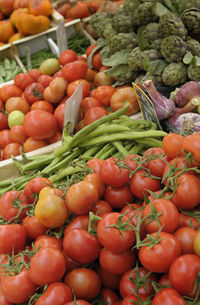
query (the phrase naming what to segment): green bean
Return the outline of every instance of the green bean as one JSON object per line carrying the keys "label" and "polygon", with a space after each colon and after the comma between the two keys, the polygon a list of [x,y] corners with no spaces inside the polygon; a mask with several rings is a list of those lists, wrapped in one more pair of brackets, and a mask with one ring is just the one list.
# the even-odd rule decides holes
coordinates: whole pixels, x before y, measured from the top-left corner
{"label": "green bean", "polygon": [[21,174],[23,175],[25,173],[29,171],[38,170],[45,165],[49,164],[50,162],[51,159],[52,161],[52,156],[48,158],[41,158],[41,160],[37,159],[28,163],[24,165],[23,166],[21,170]]}
{"label": "green bean", "polygon": [[138,144],[134,144],[134,146],[129,150],[129,154],[136,154],[141,153],[142,149],[143,151],[144,145],[145,144],[136,143]]}
{"label": "green bean", "polygon": [[126,157],[129,153],[125,148],[120,141],[113,141],[112,143],[114,146],[123,157]]}
{"label": "green bean", "polygon": [[120,132],[127,131],[131,131],[129,130],[131,129],[126,126],[114,124],[104,124],[100,126],[95,130],[88,134],[87,139],[88,139],[104,134],[109,133]]}
{"label": "green bean", "polygon": [[111,147],[105,152],[101,155],[99,159],[104,160],[112,156],[116,150],[117,149],[113,146]]}
{"label": "green bean", "polygon": [[104,145],[102,149],[98,151],[96,155],[95,154],[94,158],[101,159],[101,156],[105,154],[105,152],[107,152],[111,147],[112,149],[112,145],[113,144],[109,143],[105,145]]}
{"label": "green bean", "polygon": [[71,166],[67,167],[68,168],[62,170],[54,175],[50,177],[49,176],[49,180],[53,183],[54,183],[69,175],[70,175],[83,171],[83,168],[78,166],[74,167],[75,166]]}
{"label": "green bean", "polygon": [[95,155],[101,148],[101,146],[97,145],[98,146],[93,146],[84,152],[81,156],[84,160],[85,159],[88,157],[91,157]]}
{"label": "green bean", "polygon": [[162,147],[162,141],[152,138],[148,137],[150,138],[140,139],[135,139],[135,140],[137,143],[146,145],[150,147]]}

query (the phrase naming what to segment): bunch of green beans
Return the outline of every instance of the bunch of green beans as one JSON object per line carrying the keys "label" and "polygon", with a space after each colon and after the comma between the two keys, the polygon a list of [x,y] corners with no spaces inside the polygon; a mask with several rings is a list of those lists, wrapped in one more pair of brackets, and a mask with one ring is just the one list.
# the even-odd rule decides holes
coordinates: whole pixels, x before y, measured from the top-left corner
{"label": "bunch of green beans", "polygon": [[162,139],[166,134],[164,131],[156,130],[156,127],[154,123],[144,120],[134,120],[123,114],[127,111],[127,107],[126,107],[115,112],[103,117],[82,129],[72,137],[70,136],[65,137],[63,145],[50,154],[46,155],[29,158],[27,164],[20,164],[17,161],[16,165],[20,167],[19,170],[21,176],[13,179],[0,182],[0,195],[7,191],[14,189],[23,189],[24,185],[31,179],[36,176],[48,177],[50,181],[55,184],[72,175],[81,172],[85,170],[85,162],[92,158],[96,158],[104,160],[110,157],[121,157],[123,158],[130,154],[137,154],[150,147],[161,147]]}

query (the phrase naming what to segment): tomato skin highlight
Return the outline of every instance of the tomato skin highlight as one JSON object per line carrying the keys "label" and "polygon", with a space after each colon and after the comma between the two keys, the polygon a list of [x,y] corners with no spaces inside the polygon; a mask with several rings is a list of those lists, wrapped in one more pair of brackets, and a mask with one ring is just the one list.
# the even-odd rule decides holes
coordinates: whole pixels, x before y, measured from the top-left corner
{"label": "tomato skin highlight", "polygon": [[165,289],[161,289],[154,297],[152,303],[152,305],[161,305],[159,304],[166,305],[168,304],[173,305],[186,305],[186,303],[184,300],[175,289],[171,288],[163,288]]}

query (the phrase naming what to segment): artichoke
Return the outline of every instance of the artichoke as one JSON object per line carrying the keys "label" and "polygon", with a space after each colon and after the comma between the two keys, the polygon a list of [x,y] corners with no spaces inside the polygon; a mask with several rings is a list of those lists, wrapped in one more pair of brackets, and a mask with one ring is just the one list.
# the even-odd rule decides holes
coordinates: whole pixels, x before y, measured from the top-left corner
{"label": "artichoke", "polygon": [[157,23],[150,23],[145,27],[144,34],[145,38],[149,40],[150,44],[151,44],[156,40],[160,38],[161,38],[161,37],[158,30],[159,28],[159,24]]}
{"label": "artichoke", "polygon": [[186,47],[187,49],[186,43],[178,36],[172,35],[163,39],[161,45],[161,52],[165,60],[170,63],[171,62],[181,62],[186,52]]}
{"label": "artichoke", "polygon": [[164,68],[162,75],[162,80],[165,85],[170,86],[176,86],[186,82],[187,78],[187,70],[186,66],[182,63],[170,63],[169,65]]}
{"label": "artichoke", "polygon": [[187,47],[187,51],[192,53],[193,56],[200,56],[200,44],[197,40],[193,39],[188,39],[186,43]]}
{"label": "artichoke", "polygon": [[157,51],[153,49],[149,49],[151,50],[146,50],[142,52],[141,51],[140,59],[139,63],[141,64],[139,65],[141,70],[146,70],[144,66],[144,60],[146,59],[150,61],[152,61],[162,58],[161,54]]}
{"label": "artichoke", "polygon": [[112,26],[116,32],[121,33],[133,32],[134,30],[134,26],[133,17],[132,17],[128,15],[122,10],[118,10],[114,15],[112,19]]}
{"label": "artichoke", "polygon": [[192,8],[196,8],[200,10],[200,0],[179,0],[179,1],[177,0],[178,4],[178,8],[180,15],[184,10]]}
{"label": "artichoke", "polygon": [[161,46],[162,40],[160,39],[156,39],[153,43],[152,41],[151,48],[159,52],[161,52]]}
{"label": "artichoke", "polygon": [[152,75],[152,74],[148,72],[141,78],[140,82],[142,85],[145,81],[150,80],[152,80],[155,86],[161,83],[162,81],[162,80],[161,76]]}
{"label": "artichoke", "polygon": [[193,81],[199,82],[200,80],[200,66],[197,66],[193,64],[190,64],[187,70],[187,74],[189,79]]}
{"label": "artichoke", "polygon": [[134,49],[137,45],[136,34],[134,33],[119,33],[111,37],[110,38],[108,42],[109,42],[109,46],[112,53],[115,53],[122,50],[130,50]]}
{"label": "artichoke", "polygon": [[89,22],[92,28],[97,34],[100,37],[104,36],[103,35],[104,30],[107,23],[111,23],[112,15],[113,14],[107,13],[97,13],[93,15],[92,15]]}
{"label": "artichoke", "polygon": [[100,52],[100,56],[101,60],[106,59],[104,58],[108,58],[112,55],[110,50],[109,46],[106,46],[103,48],[102,49]]}
{"label": "artichoke", "polygon": [[200,10],[196,8],[192,8],[184,11],[181,16],[183,22],[188,31],[189,35],[193,36],[198,35],[200,34]]}
{"label": "artichoke", "polygon": [[117,33],[113,28],[111,23],[109,22],[105,24],[103,33],[103,37],[107,39],[108,40],[114,35],[118,34]]}
{"label": "artichoke", "polygon": [[139,6],[140,2],[140,0],[124,0],[123,7],[124,10],[128,15],[132,15],[133,17],[136,8]]}
{"label": "artichoke", "polygon": [[151,2],[145,2],[141,4],[140,4],[136,10],[135,11],[135,15],[134,13],[136,23],[138,26],[145,25],[146,25],[151,22],[156,22],[158,19],[158,17],[154,14],[153,9],[153,3]]}
{"label": "artichoke", "polygon": [[173,35],[179,36],[184,40],[186,39],[187,31],[183,22],[178,16],[173,13],[167,13],[160,18],[159,23],[159,27],[158,29],[159,33],[163,39],[164,38]]}
{"label": "artichoke", "polygon": [[128,57],[128,64],[133,71],[140,71],[142,70],[141,67],[143,64],[143,58],[142,54],[143,52],[139,49],[141,48],[137,47],[133,49],[130,53]]}
{"label": "artichoke", "polygon": [[119,74],[121,75],[115,76],[115,80],[119,82],[126,83],[126,84],[131,82],[135,82],[133,81],[135,80],[137,76],[137,72],[133,71],[128,71],[130,72]]}

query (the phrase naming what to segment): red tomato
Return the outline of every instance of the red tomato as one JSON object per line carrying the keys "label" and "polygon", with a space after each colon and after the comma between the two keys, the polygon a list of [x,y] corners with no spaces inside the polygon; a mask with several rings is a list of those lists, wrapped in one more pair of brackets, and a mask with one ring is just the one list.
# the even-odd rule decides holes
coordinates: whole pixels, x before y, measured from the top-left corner
{"label": "red tomato", "polygon": [[95,269],[99,276],[101,280],[102,285],[103,287],[111,289],[116,290],[118,289],[121,276],[122,275],[117,275],[111,274],[109,273],[99,266],[98,265]]}
{"label": "red tomato", "polygon": [[[127,230],[128,226],[127,222],[128,220],[128,216],[122,216],[124,215],[117,212],[113,212],[113,213],[106,214],[99,222],[97,226],[97,236],[101,244],[106,248],[114,252],[119,253],[123,252],[127,250],[134,245],[135,241],[135,232],[132,230]],[[123,234],[122,235],[121,230],[123,230]],[[119,222],[121,223],[119,226]]]}
{"label": "red tomato", "polygon": [[23,220],[23,225],[26,231],[27,235],[28,238],[33,239],[35,240],[37,237],[43,234],[45,234],[48,229],[48,228],[41,224],[36,217],[37,216],[26,216]]}
{"label": "red tomato", "polygon": [[7,221],[10,220],[18,215],[18,218],[19,221],[23,219],[26,215],[25,209],[22,209],[19,215],[18,214],[20,209],[26,207],[29,203],[27,198],[22,192],[18,191],[9,191],[5,193],[0,197],[0,214],[3,219]]}
{"label": "red tomato", "polygon": [[187,304],[184,300],[175,289],[171,288],[162,288],[154,297],[152,303],[152,305],[168,304],[173,305],[185,305]]}
{"label": "red tomato", "polygon": [[81,60],[75,60],[75,61],[65,64],[63,68],[62,69],[62,75],[66,81],[67,81],[71,82],[79,79],[83,79],[86,73],[87,73],[88,65],[87,63]]}
{"label": "red tomato", "polygon": [[21,73],[17,74],[14,78],[14,84],[23,90],[29,85],[34,82],[34,79],[28,74],[24,73]]}
{"label": "red tomato", "polygon": [[115,291],[114,293],[114,290],[109,289],[105,288],[104,287],[101,291],[102,298],[104,302],[108,305],[114,305],[115,302],[119,300],[119,297]]}
{"label": "red tomato", "polygon": [[77,55],[77,60],[81,60],[85,62],[87,62],[87,60],[84,56],[80,55]]}
{"label": "red tomato", "polygon": [[93,50],[93,49],[99,44],[95,43],[91,45],[87,48],[86,53],[86,57],[88,57]]}
{"label": "red tomato", "polygon": [[56,248],[60,250],[62,249],[62,244],[61,240],[54,236],[43,235],[39,235],[36,239],[34,243],[34,247],[37,248],[41,249],[46,248]]}
{"label": "red tomato", "polygon": [[69,210],[76,215],[83,215],[89,212],[95,205],[98,199],[98,192],[96,188],[93,184],[83,181],[82,181],[72,185],[67,191],[65,196],[66,204]]}
{"label": "red tomato", "polygon": [[145,163],[145,165],[150,171],[153,176],[162,177],[164,169],[166,165],[167,158],[164,154],[164,150],[162,148],[158,147],[148,148],[144,153],[144,156],[150,156],[150,157],[154,156],[156,157],[157,155],[157,158],[152,158],[152,160],[148,160],[147,162],[148,164]]}
{"label": "red tomato", "polygon": [[[142,246],[139,251],[139,258],[142,265],[147,269],[153,272],[159,273],[163,273],[168,271],[171,264],[181,253],[181,250],[179,242],[173,235],[165,232],[160,232],[158,238],[157,244],[153,245],[152,247],[146,246]],[[156,238],[157,232],[153,233],[149,235],[154,239]]]}
{"label": "red tomato", "polygon": [[24,98],[20,97],[12,97],[8,99],[5,104],[5,110],[9,113],[15,110],[18,110],[24,113],[25,114],[30,111],[30,105]]}
{"label": "red tomato", "polygon": [[68,3],[66,3],[62,4],[62,2],[56,10],[64,17],[66,17],[67,10],[68,11],[71,7],[72,6]]}
{"label": "red tomato", "polygon": [[200,139],[199,135],[191,134],[193,135],[190,135],[185,138],[184,139],[182,147],[182,151],[191,152],[193,157],[194,158],[196,162],[200,163],[200,158],[199,154],[200,146]]}
{"label": "red tomato", "polygon": [[176,206],[182,209],[191,209],[199,205],[200,201],[200,179],[197,177],[193,175],[189,174],[183,174],[177,179],[178,185],[175,194],[172,199]]}
{"label": "red tomato", "polygon": [[13,97],[17,97],[21,96],[23,92],[21,88],[13,84],[14,85],[5,85],[2,87],[1,87],[0,91],[1,99],[4,103],[5,102],[10,98]]}
{"label": "red tomato", "polygon": [[[112,187],[121,187],[125,185],[129,180],[129,175],[130,173],[128,169],[124,167],[120,167],[120,163],[118,160],[117,158],[110,158],[102,162],[102,164],[100,170],[100,175],[105,183],[111,186]],[[119,165],[118,166],[118,161],[119,163]]]}
{"label": "red tomato", "polygon": [[137,296],[134,294],[131,294],[127,295],[127,296],[123,298],[122,302],[119,304],[124,305],[131,305],[135,303],[136,305],[139,302],[143,302],[140,304],[144,304],[143,303],[146,299],[147,298],[143,296],[138,294]]}
{"label": "red tomato", "polygon": [[62,66],[64,66],[64,65],[77,60],[77,56],[76,52],[75,52],[72,50],[66,50],[62,52],[59,57],[59,61]]}
{"label": "red tomato", "polygon": [[84,119],[84,124],[87,125],[88,125],[102,117],[107,115],[109,114],[107,110],[102,107],[94,107],[90,108],[86,111]]}
{"label": "red tomato", "polygon": [[[129,295],[131,293],[135,293],[135,289],[138,294],[145,296],[149,296],[151,295],[155,292],[151,283],[154,281],[157,281],[157,276],[153,273],[149,273],[149,271],[143,267],[136,267],[133,269],[131,269],[125,272],[122,276],[120,280],[119,290],[122,298]],[[137,282],[138,279],[138,284]]]}
{"label": "red tomato", "polygon": [[187,296],[194,296],[197,292],[199,285],[196,286],[195,282],[200,271],[200,257],[197,256],[192,254],[185,254],[176,258],[172,263],[169,269],[169,279],[171,283],[173,288],[177,290],[180,294]]}
{"label": "red tomato", "polygon": [[[92,304],[87,302],[87,301],[79,299],[77,300],[76,298],[76,305],[90,305]],[[70,301],[72,302],[68,302],[64,305],[74,305],[74,301]]]}
{"label": "red tomato", "polygon": [[115,88],[111,86],[100,86],[94,90],[94,98],[98,100],[101,104],[105,106],[109,106],[110,105],[110,101],[112,96],[116,91],[116,88]]}
{"label": "red tomato", "polygon": [[31,104],[32,104],[37,101],[43,99],[43,94],[44,88],[41,84],[34,82],[32,83],[25,88],[24,92],[24,96],[26,100],[27,101]]}
{"label": "red tomato", "polygon": [[3,294],[1,290],[0,291],[0,304],[3,305],[12,305],[12,303],[7,300],[6,299]]}
{"label": "red tomato", "polygon": [[105,201],[101,200],[98,200],[95,205],[93,209],[92,210],[92,211],[94,214],[102,217],[104,214],[109,213],[113,211],[111,205]]}
{"label": "red tomato", "polygon": [[180,243],[181,249],[182,254],[195,254],[194,247],[194,240],[197,233],[197,231],[189,227],[180,227],[182,228],[178,228],[174,234],[174,235]]}
{"label": "red tomato", "polygon": [[149,177],[148,173],[143,170],[139,170],[135,172],[130,180],[130,187],[131,191],[136,198],[143,199],[145,195],[149,195],[149,190],[153,192],[157,191],[161,188],[161,184],[159,180],[154,178]]}
{"label": "red tomato", "polygon": [[89,168],[91,168],[95,173],[100,174],[100,168],[103,162],[103,160],[95,158],[93,158],[88,161],[87,162],[87,166],[88,164]]}
{"label": "red tomato", "polygon": [[30,296],[34,294],[36,290],[37,286],[35,283],[33,283],[29,276],[29,270],[22,270],[19,274],[12,276],[8,276],[4,278],[3,279],[1,283],[1,289],[4,296],[8,301],[14,304],[25,303],[23,302],[28,302]]}
{"label": "red tomato", "polygon": [[166,287],[171,287],[171,284],[169,280],[169,276],[168,273],[164,273],[163,276],[162,275],[159,281],[159,285],[160,284]]}
{"label": "red tomato", "polygon": [[35,196],[38,195],[41,190],[45,187],[50,186],[48,185],[53,186],[50,180],[46,178],[42,177],[37,177],[32,179],[25,185],[24,189],[24,193],[28,198],[30,203],[33,203],[35,200]]}
{"label": "red tomato", "polygon": [[83,268],[77,268],[67,273],[63,282],[67,285],[73,290],[78,300],[79,298],[90,301],[94,299],[99,293],[101,289],[101,284],[100,279],[97,273],[91,269]]}
{"label": "red tomato", "polygon": [[64,235],[69,231],[73,229],[85,229],[86,231],[88,230],[89,220],[89,215],[87,214],[84,215],[76,216],[69,225],[65,228]]}
{"label": "red tomato", "polygon": [[61,131],[63,130],[64,122],[64,118],[65,114],[66,104],[64,103],[56,107],[54,114],[58,126]]}
{"label": "red tomato", "polygon": [[90,87],[90,83],[83,79],[77,79],[79,80],[72,81],[72,82],[68,84],[67,89],[67,95],[70,96],[73,94],[80,84],[81,82],[83,86],[82,89],[82,97],[84,98],[89,95]]}
{"label": "red tomato", "polygon": [[44,140],[38,140],[31,138],[33,137],[28,137],[30,138],[26,139],[23,145],[23,152],[25,153],[41,148],[49,144],[48,143],[48,142]]}
{"label": "red tomato", "polygon": [[85,177],[83,181],[93,184],[96,188],[97,189],[99,198],[104,194],[105,189],[105,185],[101,177],[96,173],[92,173],[90,174],[89,174]]}
{"label": "red tomato", "polygon": [[61,251],[59,250],[60,249],[47,247],[48,248],[42,248],[35,254],[31,260],[31,262],[29,272],[30,277],[32,281],[38,285],[41,285],[50,284],[61,280],[64,274],[66,269],[66,265],[65,258]]}
{"label": "red tomato", "polygon": [[52,144],[62,140],[62,135],[61,131],[57,131],[55,135],[52,137],[48,139],[47,140],[48,144]]}
{"label": "red tomato", "polygon": [[66,302],[72,301],[73,298],[72,293],[69,287],[63,283],[59,282],[56,282],[49,285],[43,295],[39,298],[35,304],[36,305],[52,305],[50,304],[58,305],[62,305],[66,304]]}
{"label": "red tomato", "polygon": [[107,201],[113,208],[120,209],[124,207],[127,203],[132,203],[134,199],[134,197],[131,192],[128,186],[125,186],[116,188],[109,186],[108,186],[105,191],[104,196],[105,201]]}
{"label": "red tomato", "polygon": [[182,153],[182,147],[184,139],[185,138],[181,135],[174,133],[168,133],[163,139],[162,143],[162,147],[165,153],[168,157],[172,159],[173,158],[180,157]]}
{"label": "red tomato", "polygon": [[128,105],[129,107],[126,113],[128,115],[134,114],[134,113],[138,112],[139,108],[139,106],[135,92],[135,90],[131,87],[125,87],[116,91],[112,96],[110,101],[110,105],[113,111],[117,111],[119,109],[124,107]]}
{"label": "red tomato", "polygon": [[92,58],[92,67],[97,71],[99,71],[102,65],[101,57],[100,56],[100,52],[99,51],[95,52],[95,53]]}
{"label": "red tomato", "polygon": [[146,205],[143,211],[143,218],[145,218],[145,229],[147,233],[150,233],[157,232],[161,226],[163,226],[162,231],[164,232],[173,233],[177,227],[178,225],[179,214],[178,210],[172,201],[164,199],[158,199],[150,202]]}
{"label": "red tomato", "polygon": [[135,265],[136,257],[132,250],[128,250],[121,253],[116,253],[111,251],[111,250],[104,248],[103,248],[100,253],[99,258],[100,265],[103,269],[109,273],[117,275],[121,275]]}
{"label": "red tomato", "polygon": [[25,132],[28,136],[33,138],[37,140],[42,140],[50,138],[54,136],[57,130],[57,123],[55,117],[50,113],[43,110],[33,110],[26,114],[26,115],[24,119],[23,124]]}
{"label": "red tomato", "polygon": [[34,110],[41,110],[46,111],[50,113],[53,113],[54,110],[52,104],[50,102],[43,100],[39,101],[36,101],[36,102],[32,104],[30,109],[31,111]]}
{"label": "red tomato", "polygon": [[6,145],[10,143],[9,135],[10,131],[11,130],[6,129],[5,130],[1,130],[0,133],[0,148],[4,148]]}
{"label": "red tomato", "polygon": [[24,127],[21,125],[17,125],[13,126],[10,130],[9,135],[9,140],[10,142],[23,143],[27,138],[26,133],[25,135]]}
{"label": "red tomato", "polygon": [[48,87],[50,83],[53,79],[53,77],[49,75],[42,75],[40,77],[39,75],[38,82],[39,83],[45,88]]}
{"label": "red tomato", "polygon": [[129,169],[133,171],[138,167],[139,158],[140,157],[134,154],[130,154],[132,155],[128,155],[124,160],[124,161],[128,168]]}
{"label": "red tomato", "polygon": [[83,111],[84,115],[86,111],[91,108],[96,107],[101,107],[102,105],[96,98],[90,97],[85,97],[81,102],[81,107]]}
{"label": "red tomato", "polygon": [[43,74],[39,71],[41,70],[35,69],[31,69],[30,71],[29,69],[28,75],[32,77],[34,80],[35,81],[39,80],[37,79]]}
{"label": "red tomato", "polygon": [[12,252],[13,250],[16,252],[17,252],[23,249],[25,245],[26,239],[26,232],[23,226],[19,224],[8,224],[10,225],[3,224],[5,225],[0,225],[0,253],[4,253],[8,254]]}
{"label": "red tomato", "polygon": [[8,129],[8,116],[4,113],[0,111],[0,130],[7,129]]}
{"label": "red tomato", "polygon": [[190,227],[196,230],[199,229],[200,225],[200,218],[197,213],[196,217],[195,214],[195,210],[187,210],[179,213],[179,220],[178,227],[186,227],[184,226]]}
{"label": "red tomato", "polygon": [[7,159],[11,158],[12,156],[16,156],[20,155],[20,151],[21,145],[18,143],[10,143],[6,145],[3,150],[3,158],[4,160]]}
{"label": "red tomato", "polygon": [[63,248],[67,256],[71,258],[73,260],[79,263],[83,264],[87,264],[92,262],[96,260],[99,256],[101,246],[97,238],[86,231],[87,230],[81,229],[74,229],[67,232],[66,233],[63,240]]}

